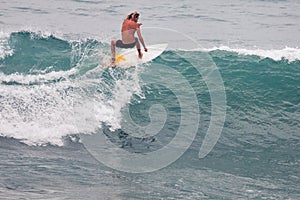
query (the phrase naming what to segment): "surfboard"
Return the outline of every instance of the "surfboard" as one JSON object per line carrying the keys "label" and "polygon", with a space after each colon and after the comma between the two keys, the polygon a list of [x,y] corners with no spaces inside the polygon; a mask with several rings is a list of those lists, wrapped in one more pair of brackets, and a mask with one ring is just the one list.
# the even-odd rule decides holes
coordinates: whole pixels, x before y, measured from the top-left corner
{"label": "surfboard", "polygon": [[151,61],[161,55],[166,49],[168,45],[167,43],[161,43],[163,44],[158,44],[147,46],[148,51],[147,52],[143,52],[143,56],[142,59],[139,59],[138,57],[138,53],[135,47],[131,49],[122,49],[116,56],[116,65],[117,67],[128,68],[133,66],[137,66],[139,64],[146,63]]}

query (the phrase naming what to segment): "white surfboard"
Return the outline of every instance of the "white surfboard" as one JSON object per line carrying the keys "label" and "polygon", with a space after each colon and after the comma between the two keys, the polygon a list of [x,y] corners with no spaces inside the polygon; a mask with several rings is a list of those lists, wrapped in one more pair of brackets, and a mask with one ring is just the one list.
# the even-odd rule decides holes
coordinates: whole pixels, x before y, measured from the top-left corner
{"label": "white surfboard", "polygon": [[143,51],[143,55],[142,59],[139,59],[138,57],[138,53],[136,47],[135,47],[131,49],[122,49],[116,56],[116,65],[117,67],[128,68],[134,66],[138,66],[136,65],[149,62],[152,60],[156,58],[163,53],[166,49],[168,45],[167,43],[162,43],[164,44],[158,44],[147,46],[148,51],[146,52]]}

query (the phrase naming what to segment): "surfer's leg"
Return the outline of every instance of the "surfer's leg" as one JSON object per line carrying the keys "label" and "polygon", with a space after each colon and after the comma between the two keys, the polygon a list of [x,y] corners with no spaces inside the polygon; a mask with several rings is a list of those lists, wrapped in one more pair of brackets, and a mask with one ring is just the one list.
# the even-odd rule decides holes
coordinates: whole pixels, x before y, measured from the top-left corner
{"label": "surfer's leg", "polygon": [[112,64],[115,64],[115,60],[116,54],[115,56],[116,52],[116,44],[117,40],[112,40],[111,43],[111,50],[112,56],[111,60]]}
{"label": "surfer's leg", "polygon": [[140,59],[144,56],[143,55],[141,51],[141,46],[139,41],[136,37],[136,47],[138,52],[138,56]]}

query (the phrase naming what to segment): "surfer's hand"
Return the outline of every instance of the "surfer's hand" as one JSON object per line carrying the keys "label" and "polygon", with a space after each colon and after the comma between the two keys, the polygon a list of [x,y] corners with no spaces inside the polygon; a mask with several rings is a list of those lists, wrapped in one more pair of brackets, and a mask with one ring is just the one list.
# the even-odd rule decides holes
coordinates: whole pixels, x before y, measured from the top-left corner
{"label": "surfer's hand", "polygon": [[139,27],[143,24],[141,23],[137,23]]}
{"label": "surfer's hand", "polygon": [[143,51],[148,52],[148,49],[146,48],[143,49],[145,50]]}

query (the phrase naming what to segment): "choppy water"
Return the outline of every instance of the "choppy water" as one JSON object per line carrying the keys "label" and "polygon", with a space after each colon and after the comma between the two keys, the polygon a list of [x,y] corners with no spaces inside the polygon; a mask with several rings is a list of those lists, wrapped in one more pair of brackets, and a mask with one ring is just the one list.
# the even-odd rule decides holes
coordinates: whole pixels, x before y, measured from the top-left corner
{"label": "choppy water", "polygon": [[[129,3],[109,1],[29,1],[21,3],[17,1],[1,2],[0,37],[0,162],[0,199],[252,199],[299,199],[300,99],[300,51],[299,47],[300,1],[234,1],[229,4],[219,1],[167,1],[153,5],[152,1]],[[170,48],[151,63],[127,69],[103,67],[110,57],[109,39],[118,37],[121,19],[132,10],[140,11],[143,24],[143,33],[146,44],[168,42]],[[145,160],[129,160],[118,150]],[[160,152],[151,161],[150,154]],[[148,174],[134,172],[154,171]],[[107,144],[115,144],[110,150]]]}

